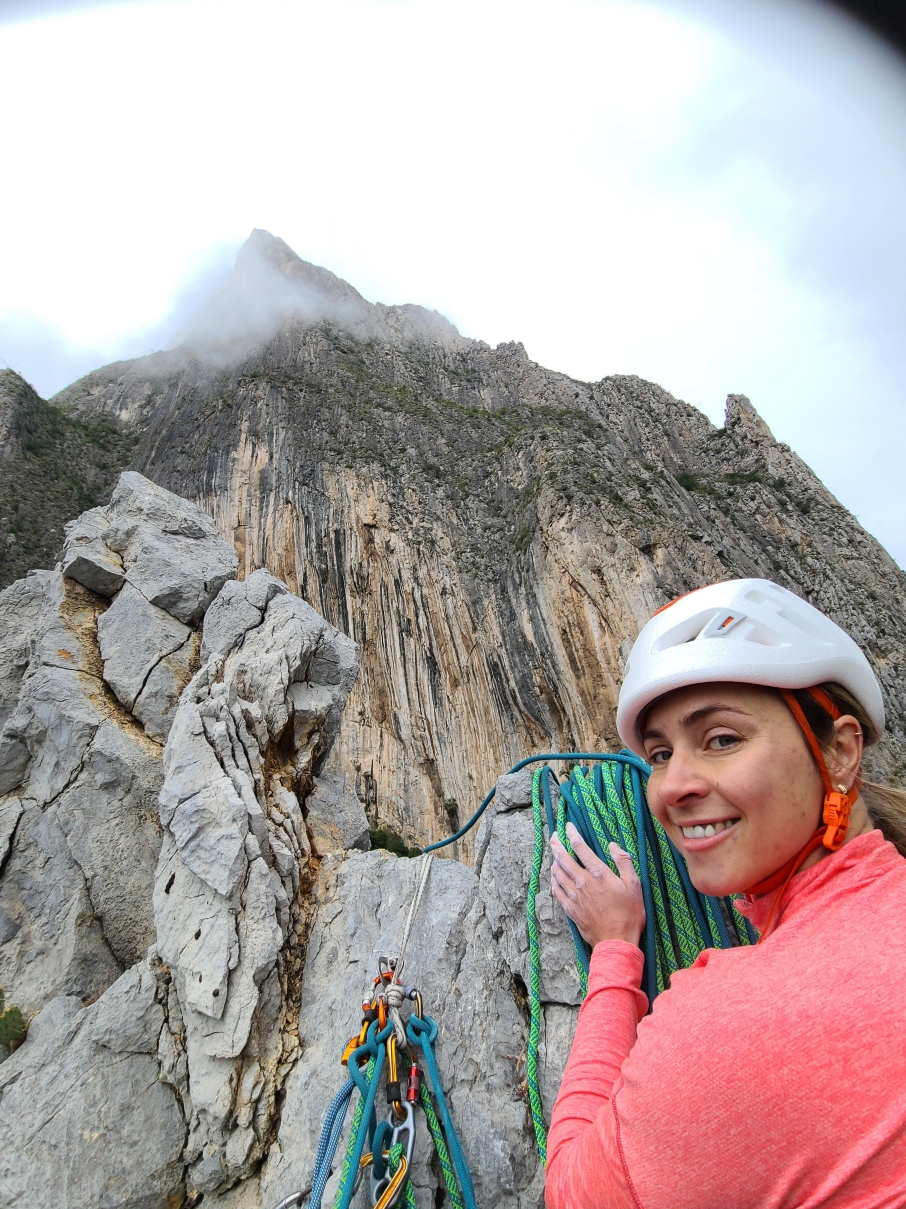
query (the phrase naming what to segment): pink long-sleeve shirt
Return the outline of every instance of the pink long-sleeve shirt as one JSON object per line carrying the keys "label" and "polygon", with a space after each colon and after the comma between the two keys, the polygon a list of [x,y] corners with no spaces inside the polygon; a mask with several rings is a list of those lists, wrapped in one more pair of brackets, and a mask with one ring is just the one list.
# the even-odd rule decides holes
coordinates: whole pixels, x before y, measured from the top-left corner
{"label": "pink long-sleeve shirt", "polygon": [[[548,1145],[546,1202],[549,1209],[878,1209],[906,1206],[906,862],[878,830],[861,836],[793,878],[785,894],[779,920],[759,947],[704,951],[689,970],[677,972],[649,1015],[640,984],[643,961],[641,950],[625,942],[602,942],[593,950],[587,997],[581,1009],[570,1058],[553,1113]],[[774,894],[741,904],[755,928],[764,926]]]}

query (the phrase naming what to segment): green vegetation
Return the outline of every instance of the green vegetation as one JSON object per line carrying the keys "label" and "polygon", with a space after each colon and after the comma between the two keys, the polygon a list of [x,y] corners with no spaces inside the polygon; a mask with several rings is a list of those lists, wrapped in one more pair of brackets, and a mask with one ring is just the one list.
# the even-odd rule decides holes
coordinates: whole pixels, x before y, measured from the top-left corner
{"label": "green vegetation", "polygon": [[372,849],[382,849],[402,857],[416,857],[422,854],[422,848],[409,846],[403,838],[396,832],[388,828],[381,827],[369,831]]}
{"label": "green vegetation", "polygon": [[724,474],[721,477],[724,482],[734,485],[741,485],[756,482],[760,483],[764,481],[764,472],[763,468],[757,468],[751,472],[740,473],[736,472]]}
{"label": "green vegetation", "polygon": [[117,424],[101,419],[87,419],[41,399],[29,384],[12,370],[0,371],[0,420],[8,430],[0,465],[0,587],[4,587],[33,568],[52,566],[62,549],[65,522],[107,500],[118,473],[130,463],[134,446],[132,438]]}
{"label": "green vegetation", "polygon": [[4,1047],[8,1050],[17,1045],[24,1038],[26,1031],[26,1025],[21,1012],[17,1006],[5,1007],[5,998],[3,988],[0,986],[0,1047]]}

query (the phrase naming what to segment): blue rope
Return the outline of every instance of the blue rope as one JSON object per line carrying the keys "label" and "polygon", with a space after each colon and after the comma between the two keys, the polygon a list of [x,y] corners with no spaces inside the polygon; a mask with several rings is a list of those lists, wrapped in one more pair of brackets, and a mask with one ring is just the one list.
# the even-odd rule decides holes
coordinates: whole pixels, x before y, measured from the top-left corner
{"label": "blue rope", "polygon": [[334,1097],[327,1111],[321,1133],[315,1159],[309,1209],[320,1209],[325,1189],[332,1172],[333,1162],[339,1142],[346,1114],[355,1086],[354,1080],[350,1077]]}
{"label": "blue rope", "polygon": [[[528,765],[539,761],[593,759],[591,760],[613,759],[613,756],[597,753],[575,752],[565,753],[546,753],[524,759],[511,768],[508,775],[516,772]],[[423,849],[424,852],[430,852],[454,843],[466,835],[479,820],[496,794],[496,786],[487,795],[471,818],[454,834]],[[638,767],[647,775],[649,767],[636,756],[630,754],[628,758],[636,762]]]}

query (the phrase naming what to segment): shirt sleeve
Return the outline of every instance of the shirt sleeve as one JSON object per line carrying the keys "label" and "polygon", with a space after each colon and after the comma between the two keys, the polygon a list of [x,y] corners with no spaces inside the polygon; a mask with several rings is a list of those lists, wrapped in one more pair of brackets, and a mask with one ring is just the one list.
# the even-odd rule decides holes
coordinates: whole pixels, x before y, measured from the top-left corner
{"label": "shirt sleeve", "polygon": [[606,941],[595,946],[591,958],[587,996],[581,1008],[572,1049],[552,1116],[546,1174],[546,1209],[637,1209],[638,1204],[621,1153],[618,1122],[612,1100],[621,1067],[635,1042],[638,1023],[648,1009],[647,998],[640,989],[644,958],[640,948],[624,941]]}

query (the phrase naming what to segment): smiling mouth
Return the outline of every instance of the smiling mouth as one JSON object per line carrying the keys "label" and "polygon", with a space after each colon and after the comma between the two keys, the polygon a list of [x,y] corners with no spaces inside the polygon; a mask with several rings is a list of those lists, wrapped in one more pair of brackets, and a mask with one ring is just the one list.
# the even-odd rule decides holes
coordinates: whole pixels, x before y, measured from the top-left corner
{"label": "smiling mouth", "polygon": [[692,839],[709,838],[731,828],[739,822],[739,817],[714,823],[689,825],[680,827],[685,838]]}

